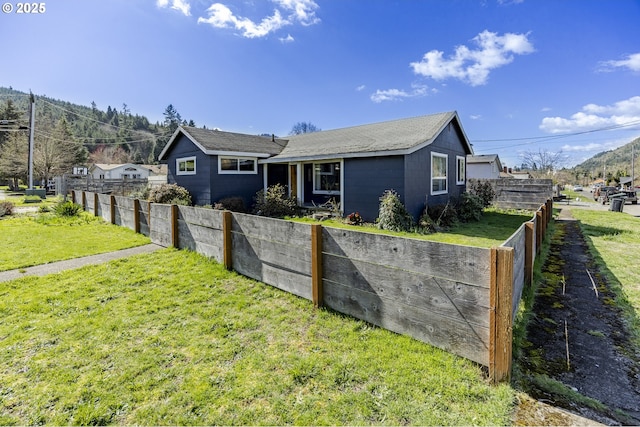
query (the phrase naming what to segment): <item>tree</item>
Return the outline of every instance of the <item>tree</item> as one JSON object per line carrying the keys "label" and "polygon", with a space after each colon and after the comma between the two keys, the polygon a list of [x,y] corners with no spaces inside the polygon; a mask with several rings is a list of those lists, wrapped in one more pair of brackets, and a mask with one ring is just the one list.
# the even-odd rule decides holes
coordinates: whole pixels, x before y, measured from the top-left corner
{"label": "tree", "polygon": [[113,145],[101,145],[89,155],[90,163],[102,163],[106,164],[117,163],[117,164],[124,163],[130,163],[132,160],[130,154],[121,147]]}
{"label": "tree", "polygon": [[163,114],[165,118],[164,125],[170,128],[171,133],[173,133],[181,123],[182,119],[180,115],[177,111],[170,103],[165,110]]}
{"label": "tree", "polygon": [[[17,122],[20,118],[21,114],[16,109],[12,100],[8,98],[5,108],[0,108],[0,120],[5,120],[9,123],[8,127],[12,129],[18,129],[18,124]],[[4,132],[0,131],[0,146],[1,148],[5,141],[9,139],[9,134],[13,133],[15,132]]]}
{"label": "tree", "polygon": [[3,145],[0,149],[0,174],[10,180],[10,190],[18,190],[18,185],[20,180],[26,181],[28,172],[28,138],[24,132],[11,132]]}
{"label": "tree", "polygon": [[88,156],[88,152],[81,143],[74,140],[72,132],[66,118],[62,117],[56,125],[55,129],[51,132],[51,136],[45,136],[39,137],[36,141],[34,149],[34,172],[46,182],[52,177],[71,172],[73,166],[85,164]]}
{"label": "tree", "polygon": [[558,169],[565,162],[565,157],[561,151],[557,152],[551,152],[544,149],[539,149],[538,152],[533,152],[529,151],[525,152],[521,156],[523,160],[522,165],[523,169],[538,171],[537,170],[548,172]]}
{"label": "tree", "polygon": [[297,122],[292,128],[290,135],[297,135],[306,133],[310,133],[320,131],[322,130],[313,124],[310,122]]}

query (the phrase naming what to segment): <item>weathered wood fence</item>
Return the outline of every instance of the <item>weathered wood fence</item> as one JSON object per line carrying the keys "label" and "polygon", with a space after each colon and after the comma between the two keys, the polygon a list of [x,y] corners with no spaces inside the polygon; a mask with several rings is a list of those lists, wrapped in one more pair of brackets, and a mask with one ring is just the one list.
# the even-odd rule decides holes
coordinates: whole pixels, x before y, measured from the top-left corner
{"label": "weathered wood fence", "polygon": [[486,366],[493,381],[505,381],[511,376],[512,321],[524,287],[531,282],[534,260],[551,216],[551,202],[542,205],[530,221],[526,223],[501,246],[489,249],[441,243],[334,228],[203,208],[156,204],[118,196],[84,192],[72,192],[72,199],[86,210],[112,223],[127,227],[150,237],[153,242],[166,247],[186,248],[210,257],[241,274],[310,300],[318,307],[324,306],[401,334],[406,334]]}

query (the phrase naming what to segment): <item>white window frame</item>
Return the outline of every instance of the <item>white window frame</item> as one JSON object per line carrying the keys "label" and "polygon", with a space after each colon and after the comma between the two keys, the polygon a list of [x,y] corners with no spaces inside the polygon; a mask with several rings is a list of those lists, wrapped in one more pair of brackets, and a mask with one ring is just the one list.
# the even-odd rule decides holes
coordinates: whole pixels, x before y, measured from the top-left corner
{"label": "white window frame", "polygon": [[[218,156],[218,174],[257,174],[258,172],[257,157],[229,156]],[[222,170],[222,160],[237,160],[237,168],[234,170]],[[240,170],[240,160],[249,160],[253,162],[253,170],[250,171]]]}
{"label": "white window frame", "polygon": [[[448,155],[435,152],[431,152],[431,175],[430,190],[432,195],[448,194]],[[434,166],[433,168],[434,157],[441,158],[445,158],[445,176],[434,176]],[[434,180],[444,180],[445,186],[444,190],[437,191],[433,191]]]}
{"label": "white window frame", "polygon": [[[342,180],[343,162],[339,160],[330,161],[314,162],[313,165],[312,175],[313,185],[313,194],[330,195],[341,195],[342,185]],[[338,190],[317,190],[316,187],[317,180],[316,173],[316,165],[321,165],[324,164],[332,164],[330,165],[338,164],[340,171],[338,177],[338,183],[339,187]],[[331,174],[334,175],[335,171]]]}
{"label": "white window frame", "polygon": [[[464,185],[466,181],[466,158],[462,156],[456,156],[456,183],[459,185]],[[462,175],[460,172],[460,166],[462,163]]]}
{"label": "white window frame", "polygon": [[[176,158],[176,175],[196,175],[197,167],[197,163],[196,158],[195,156],[192,156],[188,157]],[[180,163],[185,163],[190,161],[193,161],[193,171],[188,170],[182,171],[180,169]]]}

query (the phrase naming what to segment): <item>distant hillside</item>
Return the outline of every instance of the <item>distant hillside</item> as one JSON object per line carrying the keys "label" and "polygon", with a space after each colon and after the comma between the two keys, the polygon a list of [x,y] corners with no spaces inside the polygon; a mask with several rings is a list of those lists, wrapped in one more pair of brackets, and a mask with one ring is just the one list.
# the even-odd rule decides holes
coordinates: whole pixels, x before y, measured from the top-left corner
{"label": "distant hillside", "polygon": [[602,178],[605,168],[608,181],[621,176],[631,176],[632,170],[632,147],[635,147],[635,166],[636,186],[640,180],[640,162],[638,159],[640,156],[640,138],[637,138],[627,144],[614,150],[599,153],[582,163],[573,168],[575,172],[579,172],[587,175],[590,179]]}
{"label": "distant hillside", "polygon": [[[53,130],[63,117],[68,123],[72,139],[82,144],[89,151],[89,161],[94,160],[101,162],[130,162],[151,164],[157,162],[157,157],[167,142],[172,132],[179,123],[172,123],[173,126],[159,123],[152,124],[145,116],[131,113],[125,103],[120,108],[108,106],[106,110],[98,109],[94,102],[91,106],[79,105],[41,95],[35,94],[36,111],[35,126],[36,132],[35,137],[37,145],[39,139],[51,137]],[[29,94],[9,88],[0,87],[0,113],[7,107],[7,100],[13,101],[13,107],[20,115],[19,123],[24,126],[28,125]]]}

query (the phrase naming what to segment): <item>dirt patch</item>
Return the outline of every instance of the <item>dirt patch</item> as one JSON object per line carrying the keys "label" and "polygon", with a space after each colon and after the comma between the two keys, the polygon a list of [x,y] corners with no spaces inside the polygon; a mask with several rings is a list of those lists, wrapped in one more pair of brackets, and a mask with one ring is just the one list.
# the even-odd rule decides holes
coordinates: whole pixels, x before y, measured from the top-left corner
{"label": "dirt patch", "polygon": [[620,310],[615,306],[614,295],[605,278],[588,252],[584,238],[578,225],[567,210],[563,210],[556,224],[556,231],[552,238],[549,257],[543,269],[544,281],[538,290],[533,309],[535,316],[528,327],[526,347],[522,363],[527,382],[527,392],[539,401],[563,408],[598,422],[610,425],[640,425],[640,356],[633,350]]}

